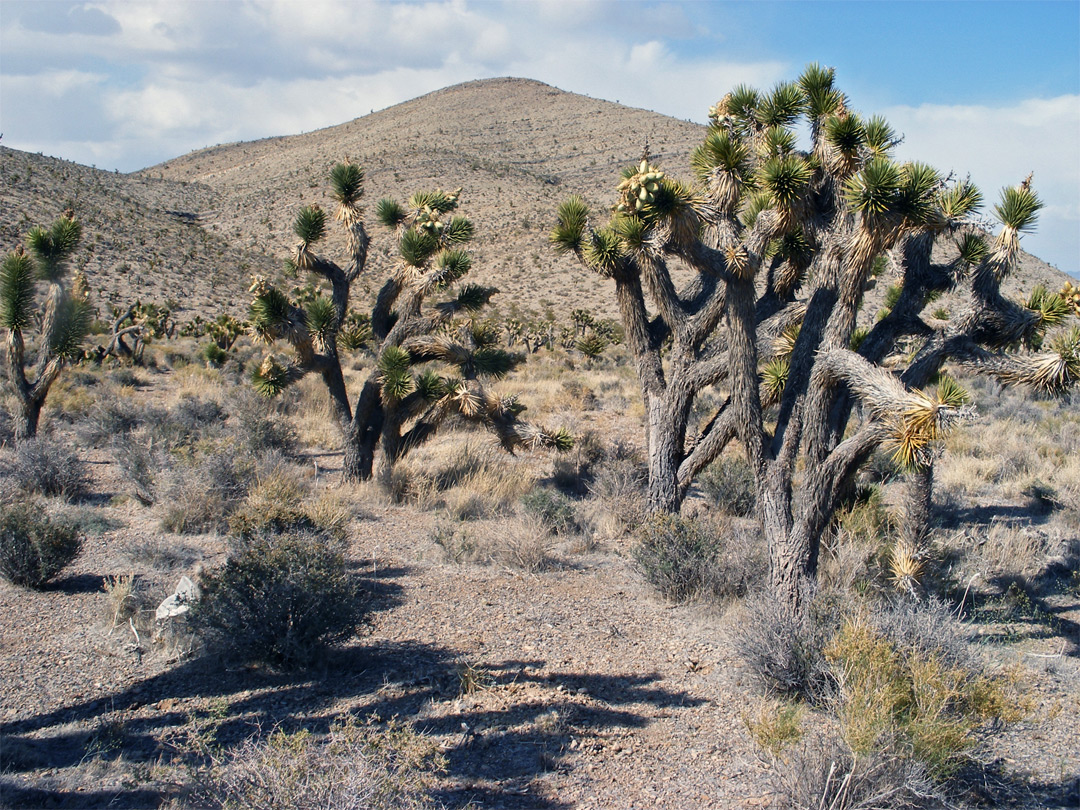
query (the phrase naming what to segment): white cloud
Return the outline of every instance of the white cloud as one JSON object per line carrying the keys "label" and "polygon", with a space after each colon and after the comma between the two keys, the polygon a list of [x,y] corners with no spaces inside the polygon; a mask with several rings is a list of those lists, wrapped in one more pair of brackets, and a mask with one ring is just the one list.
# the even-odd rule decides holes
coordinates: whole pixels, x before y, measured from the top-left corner
{"label": "white cloud", "polygon": [[[464,80],[506,75],[533,78],[567,90],[700,122],[722,93],[740,82],[764,88],[796,74],[800,66],[779,60],[735,61],[719,45],[706,56],[687,56],[680,43],[698,35],[681,5],[674,3],[627,3],[614,0],[483,3],[460,0],[396,3],[361,0],[259,0],[248,2],[198,2],[194,0],[111,0],[63,5],[6,1],[0,40],[5,56],[0,85],[4,101],[5,144],[129,171],[214,143],[295,133],[325,127]],[[1035,172],[1035,184],[1047,202],[1037,233],[1025,238],[1026,247],[1067,269],[1080,267],[1080,144],[1080,103],[1075,95],[995,107],[928,105],[881,110],[907,138],[900,155],[925,160],[944,170],[969,171],[991,199],[1000,187]],[[50,23],[43,9],[67,15]]]}
{"label": "white cloud", "polygon": [[983,192],[989,212],[1003,187],[1016,184],[1033,172],[1033,185],[1047,205],[1041,212],[1036,232],[1023,237],[1024,248],[1066,271],[1076,273],[1080,268],[1080,96],[1069,95],[1047,99],[1029,99],[1006,107],[929,105],[895,107],[880,111],[906,139],[898,150],[899,158],[923,160],[946,172],[955,171],[960,177],[969,174]]}

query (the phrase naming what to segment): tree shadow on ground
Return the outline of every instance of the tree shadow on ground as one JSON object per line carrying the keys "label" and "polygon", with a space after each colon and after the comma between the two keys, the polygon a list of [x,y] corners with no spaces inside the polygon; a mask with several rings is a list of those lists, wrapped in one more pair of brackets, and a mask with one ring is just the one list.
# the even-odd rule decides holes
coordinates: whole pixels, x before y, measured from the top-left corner
{"label": "tree shadow on ground", "polygon": [[1059,780],[1022,772],[1009,771],[1000,760],[988,764],[974,763],[960,772],[955,779],[961,793],[959,797],[965,806],[974,806],[1004,808],[1025,808],[1038,807],[1050,810],[1074,810],[1080,806],[1080,776],[1072,775],[1064,776]]}
{"label": "tree shadow on ground", "polygon": [[45,591],[59,592],[69,595],[95,593],[102,591],[102,584],[106,577],[99,574],[77,574],[63,577],[52,581],[46,586]]}
{"label": "tree shadow on ground", "polygon": [[[324,732],[343,714],[409,723],[419,732],[441,738],[449,767],[436,796],[450,806],[473,805],[558,810],[569,805],[536,792],[535,780],[550,770],[567,768],[566,755],[573,740],[646,725],[654,708],[698,705],[699,698],[660,686],[660,675],[548,671],[541,660],[508,660],[483,666],[484,675],[471,686],[463,674],[463,660],[458,650],[410,641],[369,644],[360,639],[349,645],[329,650],[317,667],[301,672],[278,672],[248,667],[230,668],[206,657],[187,661],[117,692],[0,725],[5,744],[0,767],[9,776],[78,767],[90,759],[122,758],[125,763],[148,765],[181,757],[183,730],[199,723],[212,726],[216,743],[228,751],[247,738],[274,730]],[[62,789],[24,779],[7,780],[3,786],[5,807],[147,807],[169,796],[147,792],[145,783],[120,792],[84,792],[71,787],[73,776]],[[387,568],[368,582],[374,604],[384,610],[399,602],[402,570]]]}

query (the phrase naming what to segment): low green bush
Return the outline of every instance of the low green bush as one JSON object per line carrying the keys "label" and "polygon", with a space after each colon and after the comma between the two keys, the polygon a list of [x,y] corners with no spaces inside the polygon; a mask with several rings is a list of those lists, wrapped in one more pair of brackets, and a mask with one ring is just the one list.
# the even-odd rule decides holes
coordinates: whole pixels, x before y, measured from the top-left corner
{"label": "low green bush", "polygon": [[748,462],[740,456],[725,456],[716,460],[705,469],[698,478],[699,485],[721,511],[732,516],[747,516],[753,513],[756,502],[756,494],[754,474]]}
{"label": "low green bush", "polygon": [[301,668],[313,663],[326,645],[349,638],[361,623],[366,607],[360,586],[350,573],[337,543],[323,533],[290,532],[286,533],[264,533],[237,540],[224,565],[203,575],[202,596],[192,609],[195,626],[205,634],[209,647],[229,657],[251,662],[261,662],[288,669]]}
{"label": "low green bush", "polygon": [[13,584],[38,590],[52,579],[76,557],[81,549],[82,539],[77,528],[67,523],[55,522],[43,516],[39,508],[31,504],[18,504],[8,507],[0,506],[0,575]]}
{"label": "low green bush", "polygon": [[762,580],[767,569],[765,549],[755,531],[730,522],[716,524],[691,520],[674,515],[653,515],[639,529],[639,542],[633,553],[638,566],[648,581],[667,598],[677,601],[705,598],[717,601],[743,596],[756,584]]}
{"label": "low green bush", "polygon": [[526,513],[540,521],[552,534],[559,535],[571,534],[579,529],[575,506],[571,499],[561,492],[550,488],[538,487],[522,496],[521,505]]}
{"label": "low green bush", "polygon": [[43,437],[37,437],[21,441],[11,456],[0,464],[0,475],[11,479],[18,488],[27,493],[62,497],[67,501],[77,500],[85,495],[89,486],[89,480],[84,463],[76,452],[61,442]]}

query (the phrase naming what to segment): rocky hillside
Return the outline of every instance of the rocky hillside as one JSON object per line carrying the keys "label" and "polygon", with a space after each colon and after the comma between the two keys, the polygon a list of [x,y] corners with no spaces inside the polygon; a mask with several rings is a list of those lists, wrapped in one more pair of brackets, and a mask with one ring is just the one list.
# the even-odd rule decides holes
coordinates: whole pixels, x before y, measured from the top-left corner
{"label": "rocky hillside", "polygon": [[[463,187],[462,209],[477,225],[473,279],[498,286],[502,293],[495,301],[501,310],[562,316],[578,306],[613,316],[613,302],[604,283],[550,250],[547,238],[557,204],[570,193],[581,194],[599,212],[609,205],[620,168],[639,158],[644,147],[670,172],[687,176],[690,152],[703,135],[703,127],[665,116],[565,92],[529,79],[494,79],[461,84],[321,131],[203,149],[130,175],[112,174],[58,160],[0,148],[0,249],[10,250],[30,224],[48,221],[66,207],[74,208],[87,227],[81,261],[101,301],[173,300],[193,311],[243,313],[250,274],[274,272],[291,248],[291,222],[298,206],[316,202],[330,206],[324,183],[329,166],[348,157],[367,170],[366,194],[371,203],[384,196],[405,197],[417,189]],[[1042,283],[1057,289],[1067,276],[1027,255],[1013,283],[1014,290]],[[359,293],[373,291],[390,263],[388,236],[375,224],[373,259]],[[342,245],[331,240],[327,249],[331,255]]]}

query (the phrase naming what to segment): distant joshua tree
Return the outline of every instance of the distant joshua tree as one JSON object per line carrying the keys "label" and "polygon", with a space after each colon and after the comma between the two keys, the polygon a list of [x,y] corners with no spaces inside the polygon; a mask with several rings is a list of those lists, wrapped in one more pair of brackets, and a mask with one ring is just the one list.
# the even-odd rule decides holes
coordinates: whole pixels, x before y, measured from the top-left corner
{"label": "distant joshua tree", "polygon": [[[552,238],[557,250],[574,253],[586,268],[612,280],[628,346],[635,359],[648,419],[649,505],[653,511],[677,511],[693,479],[733,441],[743,444],[755,474],[757,509],[771,552],[771,588],[795,612],[816,578],[820,539],[859,468],[879,446],[889,449],[912,477],[909,521],[918,535],[927,518],[935,448],[948,427],[968,413],[968,395],[941,371],[948,360],[1010,384],[1026,384],[1050,394],[1064,391],[1080,379],[1080,328],[1042,338],[1047,329],[1061,325],[1070,309],[1061,296],[1038,290],[1026,303],[1007,300],[999,289],[1019,254],[1019,236],[1033,227],[1041,204],[1029,180],[1003,191],[993,212],[1002,227],[989,238],[974,219],[983,197],[970,181],[945,178],[928,165],[895,161],[890,155],[899,140],[884,119],[856,114],[834,82],[834,71],[812,64],[796,82],[781,84],[767,94],[739,86],[710,110],[710,128],[692,157],[696,183],[672,179],[646,157],[624,171],[608,223],[597,226],[580,197],[563,202]],[[882,256],[892,263],[898,288],[888,314],[868,328],[856,329],[862,297]],[[956,289],[966,292],[967,307],[944,321],[922,312],[936,293]],[[711,386],[723,392],[722,405],[694,431],[690,423],[695,397]],[[955,261],[934,262],[931,250],[940,240],[953,242]],[[669,271],[674,263],[693,271],[692,282],[678,290]],[[811,150],[799,151],[794,127],[802,120],[810,132]]]}
{"label": "distant joshua tree", "polygon": [[[326,232],[327,214],[317,205],[301,208],[293,228],[299,239],[290,261],[293,269],[329,282],[330,294],[305,295],[302,303],[293,300],[265,278],[255,278],[249,317],[254,335],[268,344],[286,340],[294,350],[290,359],[269,354],[254,374],[253,381],[260,392],[272,397],[309,372],[321,375],[344,440],[344,476],[347,481],[371,479],[376,449],[381,447],[380,479],[388,484],[393,464],[430,437],[452,416],[485,424],[508,451],[521,447],[570,448],[573,439],[564,430],[548,431],[520,420],[524,407],[513,397],[498,397],[483,386],[483,379],[502,377],[523,359],[495,346],[499,336],[494,330],[478,328],[475,319],[458,318],[483,310],[496,290],[472,284],[459,284],[471,268],[471,258],[464,247],[473,237],[474,227],[466,217],[456,214],[460,192],[431,191],[415,193],[405,204],[385,198],[376,205],[377,220],[393,231],[399,261],[382,287],[369,317],[349,310],[351,286],[366,269],[369,241],[360,206],[364,173],[357,164],[337,164],[330,173],[331,192],[337,204],[334,216],[348,234],[348,263],[343,267],[314,251]],[[377,362],[352,405],[342,373],[339,348],[355,348],[370,339],[375,342]]]}
{"label": "distant joshua tree", "polygon": [[[6,330],[6,359],[9,379],[20,405],[15,420],[15,439],[21,441],[36,436],[40,414],[50,388],[66,364],[81,357],[83,342],[92,324],[93,310],[88,300],[88,288],[84,277],[77,272],[69,288],[65,286],[69,262],[81,238],[81,226],[69,212],[55,221],[49,228],[35,227],[26,235],[26,249],[20,246],[6,256],[0,269],[0,326]],[[27,350],[36,351],[36,362],[32,371],[27,370]],[[36,330],[31,347],[27,346],[26,333]],[[43,295],[38,291],[38,281],[47,284]]]}

